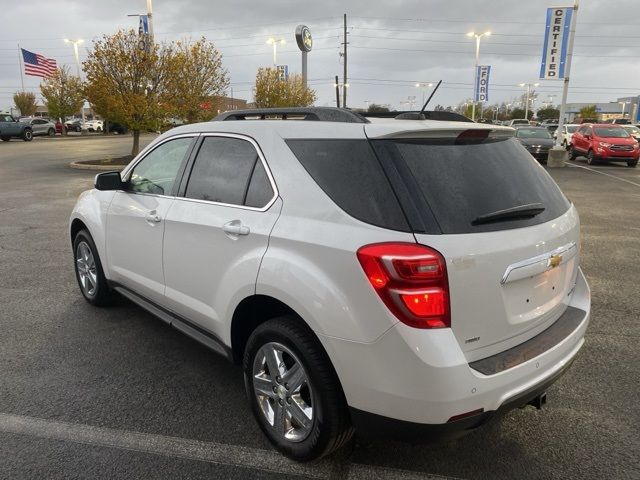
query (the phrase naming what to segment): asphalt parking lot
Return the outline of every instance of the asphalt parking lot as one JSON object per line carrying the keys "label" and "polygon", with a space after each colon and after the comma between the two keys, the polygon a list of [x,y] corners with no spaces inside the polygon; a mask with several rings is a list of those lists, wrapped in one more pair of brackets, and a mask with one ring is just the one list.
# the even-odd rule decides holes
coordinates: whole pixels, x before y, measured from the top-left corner
{"label": "asphalt parking lot", "polygon": [[123,299],[108,309],[93,309],[82,299],[75,281],[67,228],[68,216],[79,192],[90,187],[94,173],[67,168],[70,161],[128,154],[131,138],[36,139],[30,143],[15,141],[0,145],[0,479],[106,478],[374,478],[559,479],[576,478],[640,479],[640,347],[640,168],[632,169],[621,164],[589,167],[580,159],[566,168],[550,172],[582,214],[582,264],[593,293],[592,320],[583,349],[571,370],[548,391],[548,406],[540,412],[530,408],[513,411],[504,418],[457,441],[433,446],[419,446],[383,441],[357,442],[350,450],[310,466],[288,462],[272,450],[252,418],[245,398],[241,370]]}

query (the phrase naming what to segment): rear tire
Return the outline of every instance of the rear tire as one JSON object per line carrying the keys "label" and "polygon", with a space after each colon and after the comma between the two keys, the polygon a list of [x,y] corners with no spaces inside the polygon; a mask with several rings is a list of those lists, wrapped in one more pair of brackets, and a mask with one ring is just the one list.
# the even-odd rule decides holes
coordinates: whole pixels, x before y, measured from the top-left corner
{"label": "rear tire", "polygon": [[578,154],[572,144],[570,147],[569,154],[570,161],[571,160],[576,160],[578,156]]}
{"label": "rear tire", "polygon": [[[317,459],[333,452],[345,445],[352,437],[353,431],[344,393],[328,356],[315,336],[299,318],[289,315],[270,320],[257,327],[249,338],[244,354],[243,365],[246,390],[253,413],[260,427],[274,447],[287,457],[297,461],[307,461]],[[292,384],[286,381],[297,378]]]}
{"label": "rear tire", "polygon": [[2,141],[7,142],[9,142],[11,139],[11,137],[10,137],[2,136],[4,137],[0,137]]}
{"label": "rear tire", "polygon": [[627,166],[631,168],[635,168],[636,167],[638,163],[638,159],[634,159],[636,160],[628,160],[627,162]]}
{"label": "rear tire", "polygon": [[74,261],[74,268],[78,284],[85,299],[91,304],[95,306],[103,306],[107,305],[111,302],[113,294],[107,283],[95,243],[87,230],[83,228],[76,236],[73,243]]}
{"label": "rear tire", "polygon": [[33,132],[29,129],[25,129],[22,135],[22,139],[26,142],[29,142],[33,140]]}

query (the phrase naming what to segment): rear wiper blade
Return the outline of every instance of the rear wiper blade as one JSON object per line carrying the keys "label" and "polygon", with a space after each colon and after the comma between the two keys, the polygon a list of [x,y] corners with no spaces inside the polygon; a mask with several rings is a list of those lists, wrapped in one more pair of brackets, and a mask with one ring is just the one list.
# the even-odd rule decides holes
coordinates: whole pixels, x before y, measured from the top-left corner
{"label": "rear wiper blade", "polygon": [[546,208],[540,203],[533,203],[513,207],[479,216],[472,221],[472,225],[477,225],[521,218],[531,218],[543,212]]}

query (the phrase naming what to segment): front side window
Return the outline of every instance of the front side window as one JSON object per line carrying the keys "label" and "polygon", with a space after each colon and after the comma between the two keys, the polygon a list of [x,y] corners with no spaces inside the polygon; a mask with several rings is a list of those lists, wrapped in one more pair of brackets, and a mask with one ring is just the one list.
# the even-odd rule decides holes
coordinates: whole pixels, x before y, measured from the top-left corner
{"label": "front side window", "polygon": [[261,208],[267,205],[274,195],[269,179],[255,147],[248,141],[236,138],[211,136],[204,139],[196,157],[189,179],[184,197],[232,205],[240,205]]}
{"label": "front side window", "polygon": [[139,193],[143,193],[161,195],[171,195],[179,170],[191,143],[192,138],[188,137],[186,138],[180,138],[168,141],[157,147],[143,158],[133,169],[128,183],[129,191]]}

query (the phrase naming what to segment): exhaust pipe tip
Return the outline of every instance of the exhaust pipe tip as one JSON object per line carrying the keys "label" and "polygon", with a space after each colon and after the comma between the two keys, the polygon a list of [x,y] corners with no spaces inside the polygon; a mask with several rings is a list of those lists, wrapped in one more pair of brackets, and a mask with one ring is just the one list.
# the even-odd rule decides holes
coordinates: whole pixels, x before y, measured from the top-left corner
{"label": "exhaust pipe tip", "polygon": [[528,403],[528,405],[530,405],[534,407],[538,410],[542,410],[543,406],[546,405],[547,401],[547,396],[546,392],[543,392]]}

